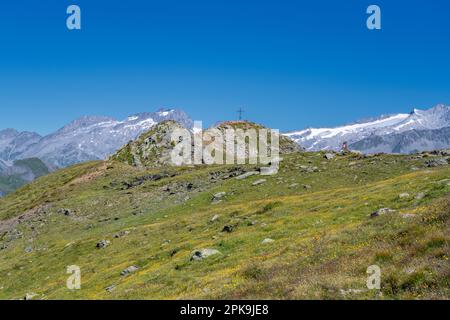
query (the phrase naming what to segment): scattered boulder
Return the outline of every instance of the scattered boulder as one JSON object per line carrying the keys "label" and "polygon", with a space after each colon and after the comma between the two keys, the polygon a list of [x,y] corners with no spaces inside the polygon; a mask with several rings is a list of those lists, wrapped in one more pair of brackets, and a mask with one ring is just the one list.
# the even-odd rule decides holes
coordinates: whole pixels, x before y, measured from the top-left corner
{"label": "scattered boulder", "polygon": [[171,242],[172,241],[167,239],[163,241],[161,245],[161,246],[165,246],[171,243]]}
{"label": "scattered boulder", "polygon": [[450,149],[444,149],[442,150],[436,150],[431,152],[432,154],[442,156],[450,156]]}
{"label": "scattered boulder", "polygon": [[72,213],[70,209],[62,208],[57,211],[59,212],[57,213],[62,214],[66,216],[70,216]]}
{"label": "scattered boulder", "polygon": [[27,253],[31,253],[33,250],[32,246],[27,246],[24,251]]}
{"label": "scattered boulder", "polygon": [[211,249],[207,248],[205,249],[195,250],[191,255],[190,261],[195,261],[202,260],[214,255],[221,254],[221,252],[215,249]]}
{"label": "scattered boulder", "polygon": [[217,214],[215,215],[211,218],[210,222],[215,222],[216,221],[221,217]]}
{"label": "scattered boulder", "polygon": [[75,244],[76,243],[72,241],[72,242],[67,243],[65,246],[65,248],[69,247]]}
{"label": "scattered boulder", "polygon": [[109,286],[106,288],[104,289],[108,292],[111,293],[116,287],[116,285],[113,285]]}
{"label": "scattered boulder", "polygon": [[232,225],[227,225],[223,227],[222,232],[225,232],[230,233],[234,230],[234,226]]}
{"label": "scattered boulder", "polygon": [[279,169],[279,166],[276,166],[272,165],[268,167],[262,167],[260,170],[260,174],[264,176],[274,175],[278,173]]}
{"label": "scattered boulder", "polygon": [[432,159],[427,161],[426,164],[427,167],[436,167],[448,165],[448,161],[444,158],[435,158],[437,159]]}
{"label": "scattered boulder", "polygon": [[411,214],[407,213],[405,214],[401,214],[400,216],[405,219],[413,218],[417,216],[415,214]]}
{"label": "scattered boulder", "polygon": [[260,173],[256,171],[250,171],[236,177],[236,179],[241,180],[242,180],[254,175],[258,175]]}
{"label": "scattered boulder", "polygon": [[24,298],[24,300],[34,300],[32,299],[38,295],[35,293],[27,293]]}
{"label": "scattered boulder", "polygon": [[131,266],[125,269],[121,272],[121,275],[124,276],[131,274],[137,271],[138,269],[139,271],[139,267],[137,266]]}
{"label": "scattered boulder", "polygon": [[359,294],[367,291],[368,290],[362,289],[347,289],[349,290],[340,289],[340,294],[344,296],[354,294]]}
{"label": "scattered boulder", "polygon": [[265,239],[260,243],[265,244],[269,244],[275,242],[275,240],[268,238]]}
{"label": "scattered boulder", "polygon": [[260,179],[252,183],[253,186],[256,186],[262,184],[266,182],[266,179]]}
{"label": "scattered boulder", "polygon": [[382,208],[378,210],[372,213],[371,213],[370,217],[376,217],[386,214],[390,213],[395,212],[395,210],[388,208]]}
{"label": "scattered boulder", "polygon": [[330,153],[326,153],[324,156],[325,159],[330,160],[334,158],[335,156],[334,154]]}
{"label": "scattered boulder", "polygon": [[309,185],[303,185],[303,188],[306,189],[310,189],[313,187]]}
{"label": "scattered boulder", "polygon": [[223,197],[226,195],[226,192],[221,192],[214,194],[212,200],[215,203],[221,202]]}
{"label": "scattered boulder", "polygon": [[293,189],[297,187],[298,185],[298,183],[294,183],[288,186],[289,189]]}
{"label": "scattered boulder", "polygon": [[425,197],[425,193],[421,192],[422,193],[418,193],[415,197],[415,199],[420,200],[424,198]]}
{"label": "scattered boulder", "polygon": [[309,173],[319,172],[319,168],[315,166],[307,166],[306,169],[303,169],[304,172]]}
{"label": "scattered boulder", "polygon": [[410,194],[408,193],[402,193],[400,194],[399,195],[400,200],[401,199],[405,198],[409,198],[410,196]]}
{"label": "scattered boulder", "polygon": [[101,241],[97,243],[96,247],[99,249],[103,249],[110,245],[110,241],[108,240],[101,240]]}
{"label": "scattered boulder", "polygon": [[130,231],[126,230],[122,231],[121,231],[113,236],[115,237],[113,238],[120,238],[130,234]]}

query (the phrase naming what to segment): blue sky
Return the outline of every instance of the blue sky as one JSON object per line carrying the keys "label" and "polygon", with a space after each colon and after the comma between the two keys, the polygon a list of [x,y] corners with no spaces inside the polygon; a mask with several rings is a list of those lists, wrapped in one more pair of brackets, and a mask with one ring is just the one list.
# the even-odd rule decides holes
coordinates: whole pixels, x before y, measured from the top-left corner
{"label": "blue sky", "polygon": [[[439,103],[450,104],[450,2],[446,0],[413,1],[349,0],[342,1],[190,0],[126,0],[57,0],[35,1],[12,0],[2,2],[0,9],[0,128],[13,127],[22,130],[33,130],[44,134],[55,130],[81,115],[106,115],[122,118],[134,113],[155,110],[161,107],[175,107],[185,110],[195,119],[210,124],[217,121],[236,118],[236,110],[243,106],[246,118],[284,131],[312,126],[331,126],[379,114],[410,111],[413,107],[426,108]],[[66,7],[71,4],[80,5],[82,12],[82,31],[69,31],[66,27]],[[382,31],[369,31],[366,27],[366,7],[371,4],[380,5],[382,12]]]}

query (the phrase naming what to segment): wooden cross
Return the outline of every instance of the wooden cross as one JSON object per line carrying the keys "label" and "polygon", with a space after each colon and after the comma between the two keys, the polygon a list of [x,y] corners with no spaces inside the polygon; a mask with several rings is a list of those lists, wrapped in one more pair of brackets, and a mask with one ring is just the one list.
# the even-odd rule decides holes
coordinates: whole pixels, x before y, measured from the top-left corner
{"label": "wooden cross", "polygon": [[239,108],[238,112],[237,110],[238,114],[239,120],[242,120],[242,115],[244,112],[245,111],[241,108]]}

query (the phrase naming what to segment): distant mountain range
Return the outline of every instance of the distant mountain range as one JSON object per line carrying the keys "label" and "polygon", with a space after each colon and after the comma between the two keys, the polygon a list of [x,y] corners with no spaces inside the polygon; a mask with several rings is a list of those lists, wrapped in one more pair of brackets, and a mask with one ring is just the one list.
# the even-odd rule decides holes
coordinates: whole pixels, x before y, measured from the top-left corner
{"label": "distant mountain range", "polygon": [[[135,114],[121,121],[106,116],[87,116],[79,118],[53,133],[45,136],[32,132],[19,132],[13,129],[0,130],[0,195],[5,194],[47,172],[78,163],[92,160],[105,159],[130,141],[135,139],[156,124],[166,120],[173,120],[188,128],[193,128],[193,122],[185,112],[173,109],[161,109],[156,112]],[[283,134],[295,141],[306,151],[331,150],[340,150],[343,143],[347,142],[350,149],[368,153],[405,153],[450,148],[450,106],[438,105],[428,110],[414,109],[410,114],[396,114],[357,122],[348,125],[332,128],[311,128]]]}
{"label": "distant mountain range", "polygon": [[[92,160],[105,159],[131,140],[135,139],[141,134],[149,130],[153,125],[166,120],[174,120],[188,128],[192,128],[193,123],[186,113],[180,110],[171,109],[169,110],[161,109],[156,112],[135,114],[121,121],[109,117],[99,116],[87,116],[77,119],[53,133],[45,136],[32,132],[19,132],[14,129],[7,129],[0,131],[0,196],[32,180],[39,175],[32,175],[30,170],[24,170],[24,163],[34,163],[38,159],[49,172],[59,168],[66,167],[78,163]],[[19,168],[16,161],[21,161]],[[20,170],[21,174],[17,175]]]}
{"label": "distant mountain range", "polygon": [[299,143],[306,151],[331,150],[339,151],[346,141],[350,149],[360,151],[364,153],[401,153],[406,154],[421,151],[428,151],[437,149],[450,148],[450,107],[441,104],[427,110],[414,109],[410,114],[395,114],[333,128],[310,128],[284,134]]}
{"label": "distant mountain range", "polygon": [[192,121],[182,110],[162,110],[152,113],[141,113],[130,116],[124,120],[119,121],[110,117],[98,116],[85,116],[75,120],[53,133],[43,137],[36,133],[30,132],[19,132],[13,129],[0,130],[0,160],[5,165],[11,165],[14,160],[38,157],[52,169],[64,167],[90,160],[103,159],[118,150],[121,146],[134,139],[157,123],[166,120],[174,120],[189,128],[193,125]]}

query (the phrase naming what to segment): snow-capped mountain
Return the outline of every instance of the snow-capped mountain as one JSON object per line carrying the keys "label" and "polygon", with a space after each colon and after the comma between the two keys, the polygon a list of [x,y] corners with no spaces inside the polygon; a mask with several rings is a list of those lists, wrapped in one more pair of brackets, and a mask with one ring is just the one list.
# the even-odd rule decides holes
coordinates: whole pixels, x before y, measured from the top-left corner
{"label": "snow-capped mountain", "polygon": [[[182,111],[173,109],[169,110],[162,109],[153,113],[141,113],[133,115],[121,121],[109,117],[99,116],[87,116],[79,118],[53,133],[43,137],[32,133],[19,133],[11,128],[0,132],[0,159],[7,164],[17,159],[38,158],[45,162],[51,168],[59,168],[85,161],[103,159],[113,153],[129,141],[134,139],[157,123],[166,120],[176,120],[190,129],[193,125],[192,120]],[[28,139],[23,138],[28,135]]]}
{"label": "snow-capped mountain", "polygon": [[357,150],[368,153],[378,152],[395,153],[406,153],[446,148],[450,147],[448,132],[446,128],[450,127],[450,107],[441,104],[427,110],[414,109],[410,114],[398,114],[386,116],[382,116],[378,118],[333,128],[310,128],[299,131],[284,134],[293,139],[308,151],[327,150],[340,150],[343,143],[346,141],[351,149]]}

